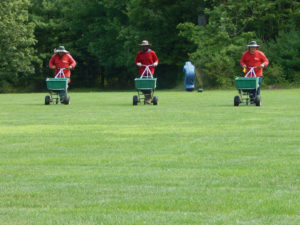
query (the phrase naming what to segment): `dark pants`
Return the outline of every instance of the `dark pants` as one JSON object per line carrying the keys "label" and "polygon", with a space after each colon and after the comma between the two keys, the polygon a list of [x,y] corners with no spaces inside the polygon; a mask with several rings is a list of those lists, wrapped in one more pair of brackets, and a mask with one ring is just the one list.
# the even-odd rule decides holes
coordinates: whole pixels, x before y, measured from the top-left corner
{"label": "dark pants", "polygon": [[259,77],[259,86],[257,90],[257,95],[260,95],[260,88],[262,81],[262,77]]}
{"label": "dark pants", "polygon": [[151,94],[152,90],[142,90],[143,95],[144,93],[145,99],[150,99],[151,98]]}
{"label": "dark pants", "polygon": [[60,94],[60,101],[63,102],[64,101],[65,91],[66,90],[61,90],[59,96]]}
{"label": "dark pants", "polygon": [[[259,77],[259,82],[257,83],[259,83],[258,87],[256,91],[256,95],[260,95],[260,88],[262,81],[262,77]],[[255,90],[252,94],[253,98],[255,95]],[[251,96],[250,95],[250,97],[251,97]]]}

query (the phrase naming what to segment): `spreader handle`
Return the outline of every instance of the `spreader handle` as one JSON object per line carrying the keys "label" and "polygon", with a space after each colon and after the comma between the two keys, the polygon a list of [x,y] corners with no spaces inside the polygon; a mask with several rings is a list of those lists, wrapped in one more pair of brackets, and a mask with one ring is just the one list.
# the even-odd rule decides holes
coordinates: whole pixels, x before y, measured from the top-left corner
{"label": "spreader handle", "polygon": [[[150,74],[150,78],[153,78],[153,74],[151,72],[150,68],[148,67],[153,66],[154,66],[154,64],[148,65],[143,65],[143,64],[141,65],[145,67],[145,69],[141,75],[140,78],[147,77],[148,79]],[[146,75],[143,74],[147,73],[146,74]]]}

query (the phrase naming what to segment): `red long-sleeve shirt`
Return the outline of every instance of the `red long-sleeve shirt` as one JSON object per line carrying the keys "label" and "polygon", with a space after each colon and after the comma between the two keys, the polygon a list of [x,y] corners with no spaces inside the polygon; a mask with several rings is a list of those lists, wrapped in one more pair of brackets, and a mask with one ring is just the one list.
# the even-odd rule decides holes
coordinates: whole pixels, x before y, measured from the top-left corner
{"label": "red long-sleeve shirt", "polygon": [[[269,62],[267,58],[264,54],[264,53],[258,50],[255,50],[257,51],[253,54],[249,53],[251,52],[249,51],[244,52],[240,60],[240,65],[243,67],[245,65],[247,66],[246,71],[247,74],[250,69],[247,67],[257,67],[261,65],[262,64],[264,64],[265,67],[268,66]],[[262,68],[255,68],[254,70],[256,74],[257,77],[261,77],[263,75],[263,71]]]}
{"label": "red long-sleeve shirt", "polygon": [[[58,68],[69,68],[69,66],[72,66],[73,69],[76,65],[76,61],[73,58],[69,53],[64,54],[61,58],[58,53],[55,53],[51,58],[49,62],[49,66],[52,70],[53,65],[57,66],[55,67]],[[64,72],[66,78],[69,78],[69,81],[68,81],[70,84],[70,79],[71,73],[69,69],[65,69]],[[55,75],[60,71],[58,70],[60,69],[55,69]]]}
{"label": "red long-sleeve shirt", "polygon": [[[149,49],[145,51],[142,50],[137,53],[136,58],[136,64],[139,63],[143,64],[144,65],[152,65],[152,64],[156,62],[158,63],[158,59],[156,54],[153,50]],[[139,73],[141,76],[144,71],[146,67],[142,66],[139,69]],[[151,73],[154,74],[154,70],[155,72],[154,66],[151,66],[150,69]]]}

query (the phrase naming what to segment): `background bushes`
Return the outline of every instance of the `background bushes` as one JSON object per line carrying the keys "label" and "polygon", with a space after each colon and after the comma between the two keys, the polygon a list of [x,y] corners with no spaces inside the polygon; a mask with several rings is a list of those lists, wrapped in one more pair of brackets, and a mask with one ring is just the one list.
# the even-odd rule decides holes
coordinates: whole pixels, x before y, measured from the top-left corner
{"label": "background bushes", "polygon": [[53,49],[60,45],[64,45],[78,62],[78,66],[72,73],[72,87],[129,89],[133,87],[133,80],[137,75],[137,69],[134,62],[141,41],[147,39],[153,44],[151,48],[158,54],[160,64],[155,73],[159,78],[159,88],[171,88],[176,86],[178,81],[182,82],[183,75],[182,68],[186,61],[192,61],[201,73],[206,87],[216,87],[227,88],[232,87],[234,77],[242,74],[239,60],[249,41],[255,40],[262,46],[261,50],[265,52],[270,61],[270,67],[264,70],[264,85],[299,85],[300,79],[300,5],[299,1],[281,0],[240,1],[232,0],[223,1],[183,0],[168,1],[158,0],[126,0],[122,1],[112,0],[3,0],[0,6],[0,27],[1,31],[0,58],[0,92],[7,92],[27,89],[37,91],[45,89],[45,77],[53,76],[53,72],[48,67],[48,61],[53,53]]}

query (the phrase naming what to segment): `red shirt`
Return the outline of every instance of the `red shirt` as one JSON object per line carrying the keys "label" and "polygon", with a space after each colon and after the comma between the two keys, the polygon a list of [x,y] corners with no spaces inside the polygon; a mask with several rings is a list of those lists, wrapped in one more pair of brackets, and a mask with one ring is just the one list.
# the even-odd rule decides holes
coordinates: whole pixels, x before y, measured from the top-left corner
{"label": "red shirt", "polygon": [[[70,64],[73,68],[76,66],[76,62],[69,53],[64,54],[61,58],[58,53],[55,53],[51,58],[49,62],[49,66],[52,70],[53,65],[57,66],[55,67],[58,68],[69,68]],[[69,69],[66,69],[62,72],[64,72],[66,78],[70,78],[71,72],[70,71]],[[60,71],[58,70],[60,69],[55,69],[55,75]],[[68,82],[70,83],[70,79],[69,80]]]}
{"label": "red shirt", "polygon": [[[149,49],[145,51],[142,50],[137,53],[136,58],[136,64],[139,63],[143,64],[144,65],[151,65],[156,62],[158,63],[158,59],[155,52],[153,50]],[[141,76],[146,67],[142,66],[139,69],[139,73]],[[151,66],[150,69],[151,73],[154,74],[154,66]]]}
{"label": "red shirt", "polygon": [[[255,50],[257,51],[253,54],[249,53],[251,52],[249,51],[244,52],[240,60],[240,65],[242,66],[246,65],[248,67],[257,67],[261,65],[263,63],[265,67],[268,66],[269,62],[264,53],[258,50]],[[263,73],[262,70],[262,68],[255,68],[254,70],[256,74],[257,77],[261,77]],[[246,68],[246,73],[251,69],[247,68]]]}

